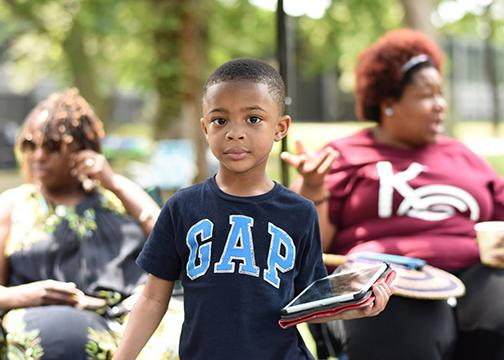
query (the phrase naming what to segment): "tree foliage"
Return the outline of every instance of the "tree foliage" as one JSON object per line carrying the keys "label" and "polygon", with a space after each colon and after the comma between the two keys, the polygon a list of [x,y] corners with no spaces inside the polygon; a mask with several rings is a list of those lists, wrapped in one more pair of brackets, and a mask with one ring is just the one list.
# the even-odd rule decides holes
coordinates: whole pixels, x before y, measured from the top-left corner
{"label": "tree foliage", "polygon": [[[110,106],[107,100],[116,90],[131,90],[148,95],[156,94],[158,100],[155,133],[159,136],[169,135],[167,131],[178,119],[188,91],[194,92],[195,84],[200,84],[212,69],[230,58],[248,56],[274,60],[276,51],[276,34],[275,13],[253,5],[247,0],[218,0],[210,2],[193,0],[3,0],[0,4],[1,41],[8,48],[7,57],[16,87],[27,91],[41,79],[50,76],[63,86],[74,85],[79,87],[84,95],[97,106],[102,117],[106,120]],[[333,0],[322,19],[314,19],[304,16],[296,19],[296,39],[298,68],[308,75],[331,70],[340,74],[340,84],[348,90],[352,88],[354,63],[359,52],[387,30],[401,26],[405,14],[399,0]],[[189,56],[183,54],[194,45],[199,51]],[[195,35],[184,40],[184,31],[194,31]]]}
{"label": "tree foliage", "polygon": [[353,87],[353,69],[358,54],[367,46],[374,41],[386,31],[401,26],[403,15],[402,9],[396,0],[371,1],[367,0],[339,1],[335,0],[330,5],[322,19],[312,19],[308,17],[299,18],[298,36],[300,40],[300,53],[299,66],[308,74],[315,74],[329,70],[334,70],[342,75],[340,84],[348,91]]}

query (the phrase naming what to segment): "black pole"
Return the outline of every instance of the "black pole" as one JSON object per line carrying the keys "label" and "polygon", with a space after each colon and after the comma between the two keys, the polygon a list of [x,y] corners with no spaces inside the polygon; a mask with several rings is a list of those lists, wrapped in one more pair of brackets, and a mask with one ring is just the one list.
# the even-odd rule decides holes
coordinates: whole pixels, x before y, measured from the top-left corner
{"label": "black pole", "polygon": [[[277,59],[279,66],[279,71],[285,83],[286,93],[286,100],[289,99],[288,88],[288,72],[287,35],[286,16],[283,5],[283,0],[278,0],[277,5],[276,20],[277,30]],[[280,159],[281,183],[287,187],[289,184],[289,165]],[[281,140],[281,152],[287,151],[287,135]],[[288,111],[290,101],[286,101],[286,111]]]}

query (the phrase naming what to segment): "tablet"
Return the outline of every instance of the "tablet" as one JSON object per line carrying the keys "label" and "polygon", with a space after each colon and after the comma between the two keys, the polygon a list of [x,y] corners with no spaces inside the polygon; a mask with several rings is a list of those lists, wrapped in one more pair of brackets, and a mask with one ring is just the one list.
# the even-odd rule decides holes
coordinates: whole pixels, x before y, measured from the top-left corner
{"label": "tablet", "polygon": [[306,288],[288,304],[281,310],[282,314],[290,314],[305,310],[319,308],[346,302],[358,300],[364,297],[374,283],[385,273],[389,266],[385,262],[380,264],[371,266],[354,271],[342,273],[333,274],[315,281]]}
{"label": "tablet", "polygon": [[308,317],[314,314],[325,313],[333,313],[333,311],[336,313],[343,312],[349,308],[351,309],[358,308],[363,304],[368,304],[371,297],[371,301],[374,299],[372,291],[367,291],[361,299],[349,301],[341,303],[331,304],[323,306],[318,306],[314,308],[298,311],[291,313],[281,313],[281,320],[286,321],[293,321],[301,318]]}
{"label": "tablet", "polygon": [[384,253],[366,252],[357,252],[350,255],[349,258],[353,260],[368,260],[372,261],[375,260],[381,262],[385,262],[391,264],[395,264],[411,269],[420,270],[426,265],[426,261],[422,259],[391,254]]}

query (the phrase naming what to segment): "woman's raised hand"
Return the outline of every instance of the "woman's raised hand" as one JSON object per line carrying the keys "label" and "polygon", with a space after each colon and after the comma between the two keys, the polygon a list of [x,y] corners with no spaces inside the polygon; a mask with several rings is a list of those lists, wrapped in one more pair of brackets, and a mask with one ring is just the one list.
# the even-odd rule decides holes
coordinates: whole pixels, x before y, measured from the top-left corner
{"label": "woman's raised hand", "polygon": [[93,190],[97,183],[101,184],[104,188],[110,188],[113,180],[114,173],[105,156],[92,150],[84,150],[75,154],[72,158],[72,173],[82,182],[83,188],[87,191]]}
{"label": "woman's raised hand", "polygon": [[323,185],[325,176],[329,171],[333,162],[339,155],[337,151],[330,147],[326,147],[321,151],[317,153],[312,151],[307,151],[300,140],[295,140],[296,153],[292,154],[288,152],[281,152],[281,159],[290,165],[296,168],[299,173],[303,178],[303,187],[316,188]]}

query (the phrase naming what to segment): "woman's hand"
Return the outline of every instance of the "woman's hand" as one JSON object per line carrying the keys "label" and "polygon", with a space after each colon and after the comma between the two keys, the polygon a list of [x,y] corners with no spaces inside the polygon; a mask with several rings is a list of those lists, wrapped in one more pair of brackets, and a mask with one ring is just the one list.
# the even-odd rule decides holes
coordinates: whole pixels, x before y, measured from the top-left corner
{"label": "woman's hand", "polygon": [[99,184],[108,189],[112,188],[114,173],[105,156],[92,150],[83,150],[73,155],[72,160],[72,174],[78,178],[82,183],[84,190],[89,191],[93,190],[97,184]]}
{"label": "woman's hand", "polygon": [[307,151],[301,141],[296,140],[295,144],[296,150],[296,154],[291,154],[287,152],[282,152],[281,157],[283,161],[296,168],[301,177],[291,186],[292,190],[314,202],[319,214],[319,225],[323,251],[327,251],[330,247],[336,231],[336,227],[329,221],[327,200],[329,200],[330,194],[325,185],[325,178],[331,168],[332,163],[340,155],[337,151],[330,147],[326,147],[318,153]]}
{"label": "woman's hand", "polygon": [[292,154],[287,152],[282,152],[281,159],[290,165],[296,168],[299,173],[303,178],[303,181],[301,193],[304,192],[306,197],[314,199],[312,196],[319,195],[320,190],[323,189],[325,176],[329,171],[333,162],[339,155],[337,151],[330,147],[324,148],[321,152],[317,153],[311,151],[307,151],[301,141],[296,140],[295,144],[296,148],[296,154]]}
{"label": "woman's hand", "polygon": [[94,310],[101,308],[107,305],[106,299],[94,297],[83,294],[85,293],[80,292],[78,296],[78,303],[74,306],[81,309]]}
{"label": "woman's hand", "polygon": [[11,293],[14,300],[12,308],[21,308],[45,305],[64,305],[77,306],[83,294],[76,286],[74,283],[51,280],[42,280],[44,281],[39,281],[7,288],[4,291]]}
{"label": "woman's hand", "polygon": [[500,268],[504,268],[504,236],[501,236],[499,240],[495,242],[495,243],[491,248],[487,250],[489,253],[489,257],[491,258],[492,264],[495,264],[495,266]]}

